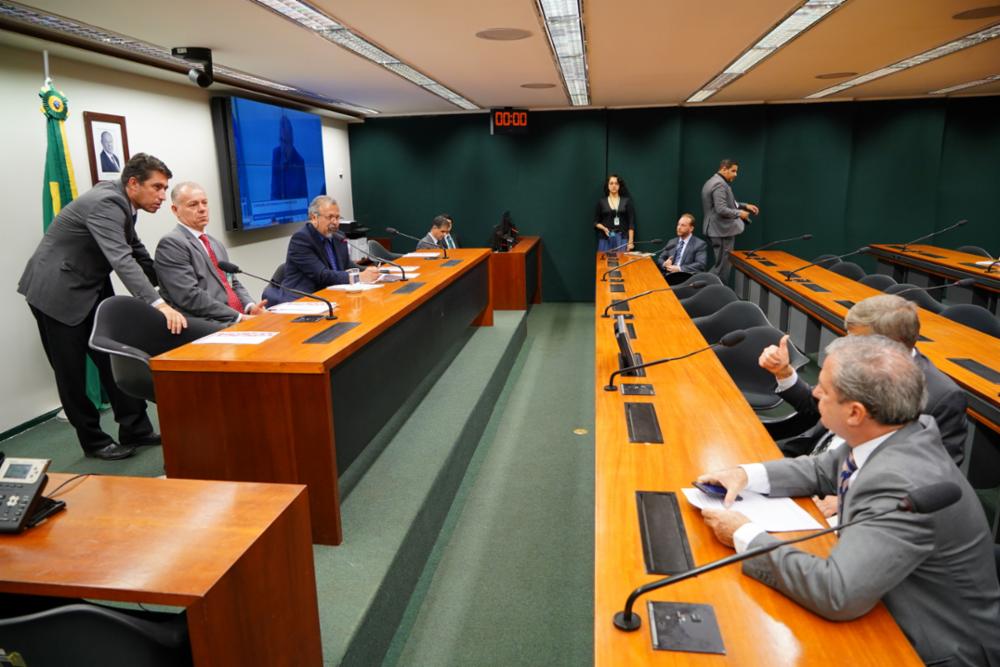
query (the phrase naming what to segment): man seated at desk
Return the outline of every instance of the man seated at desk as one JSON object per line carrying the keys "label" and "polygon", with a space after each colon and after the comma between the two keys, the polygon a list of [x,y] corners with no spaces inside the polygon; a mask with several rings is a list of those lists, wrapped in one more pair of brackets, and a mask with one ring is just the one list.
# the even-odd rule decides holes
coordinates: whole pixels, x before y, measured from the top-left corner
{"label": "man seated at desk", "polygon": [[683,213],[677,221],[676,230],[676,237],[669,242],[662,253],[657,257],[656,262],[665,273],[675,273],[679,272],[692,273],[702,272],[706,270],[708,258],[708,247],[706,242],[693,234],[695,222],[695,216],[690,213]]}
{"label": "man seated at desk", "polygon": [[210,218],[207,194],[201,186],[192,182],[183,182],[174,187],[171,194],[171,209],[180,223],[159,241],[155,253],[154,264],[160,284],[161,292],[168,302],[186,315],[226,325],[240,321],[246,317],[261,313],[266,302],[257,304],[235,276],[228,278],[219,266],[219,261],[229,261],[227,251],[221,242],[204,233]]}
{"label": "man seated at desk", "polygon": [[[917,488],[944,481],[960,487],[959,501],[936,512],[924,514],[896,511],[844,530],[826,559],[787,545],[743,563],[743,572],[782,593],[828,620],[852,620],[868,612],[882,600],[922,659],[929,664],[975,666],[1000,665],[1000,596],[992,537],[976,494],[942,447],[934,420],[921,413],[926,394],[924,375],[905,346],[882,336],[848,336],[831,343],[815,392],[823,423],[848,445],[818,455],[751,464],[704,474],[698,480],[726,487],[728,507],[742,489],[782,497],[827,494],[838,496],[843,524],[896,506],[899,500]],[[702,511],[704,518],[721,542],[741,552],[778,541],[734,509]]]}
{"label": "man seated at desk", "polygon": [[[325,195],[320,195],[313,199],[308,208],[309,222],[290,237],[286,258],[283,287],[313,293],[332,285],[349,283],[348,270],[358,268],[349,258],[346,239],[339,233],[340,209],[335,199]],[[264,297],[273,304],[296,300],[298,296],[270,285],[264,292]],[[374,282],[379,278],[378,268],[371,266],[360,272],[360,281],[366,283]]]}
{"label": "man seated at desk", "polygon": [[448,214],[442,214],[443,217],[447,218],[448,222],[447,230],[443,239],[444,245],[447,249],[455,249],[458,247],[452,233],[454,229],[454,220],[452,216]]}
{"label": "man seated at desk", "polygon": [[416,249],[418,251],[427,249],[448,248],[446,239],[450,234],[452,226],[452,222],[450,218],[443,214],[434,217],[430,231],[418,242]]}

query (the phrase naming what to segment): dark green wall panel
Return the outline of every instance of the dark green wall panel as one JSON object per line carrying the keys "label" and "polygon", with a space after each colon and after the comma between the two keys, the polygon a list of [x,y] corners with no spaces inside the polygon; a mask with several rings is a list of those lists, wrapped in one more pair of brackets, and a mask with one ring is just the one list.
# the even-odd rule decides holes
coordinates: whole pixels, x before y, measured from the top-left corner
{"label": "dark green wall panel", "polygon": [[[485,114],[377,119],[349,127],[355,216],[378,231],[389,225],[422,237],[434,214],[446,211],[456,216],[458,239],[466,246],[484,246],[502,211],[510,209],[522,233],[544,236],[543,283],[546,301],[593,299],[593,208],[608,172],[618,172],[626,179],[639,211],[639,239],[671,235],[677,216],[687,209],[701,219],[700,188],[725,156],[740,160],[740,174],[733,186],[738,199],[759,204],[762,213],[736,244],[743,249],[808,232],[816,238],[784,247],[806,259],[828,252],[841,253],[868,243],[905,241],[967,217],[971,224],[937,241],[948,248],[970,242],[1000,253],[1000,176],[995,164],[1000,151],[1000,98],[734,107],[638,109],[601,111],[533,112],[531,134],[518,137],[490,137]],[[874,264],[864,257],[858,262],[870,270]]]}

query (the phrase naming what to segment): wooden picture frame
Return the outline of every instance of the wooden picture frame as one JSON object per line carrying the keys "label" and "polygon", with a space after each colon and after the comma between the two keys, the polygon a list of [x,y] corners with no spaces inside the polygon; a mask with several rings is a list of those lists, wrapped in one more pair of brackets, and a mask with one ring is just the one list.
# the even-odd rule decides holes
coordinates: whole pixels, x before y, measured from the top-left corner
{"label": "wooden picture frame", "polygon": [[92,185],[102,181],[117,180],[121,175],[121,171],[130,157],[126,127],[126,118],[122,116],[84,111],[83,115]]}

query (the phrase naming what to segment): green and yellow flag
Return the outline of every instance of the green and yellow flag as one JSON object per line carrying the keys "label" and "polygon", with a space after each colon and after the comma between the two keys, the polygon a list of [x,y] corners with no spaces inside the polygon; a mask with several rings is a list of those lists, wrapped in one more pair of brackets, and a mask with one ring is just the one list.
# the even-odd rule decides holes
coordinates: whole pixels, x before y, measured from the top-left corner
{"label": "green and yellow flag", "polygon": [[[77,196],[77,191],[73,169],[66,138],[65,121],[68,115],[68,101],[62,92],[55,90],[48,81],[40,90],[39,96],[42,100],[41,112],[46,116],[47,132],[47,151],[44,174],[42,199],[43,219],[43,232],[47,229],[63,207]],[[98,371],[88,357],[87,364],[87,394],[96,407],[100,408],[104,399]]]}

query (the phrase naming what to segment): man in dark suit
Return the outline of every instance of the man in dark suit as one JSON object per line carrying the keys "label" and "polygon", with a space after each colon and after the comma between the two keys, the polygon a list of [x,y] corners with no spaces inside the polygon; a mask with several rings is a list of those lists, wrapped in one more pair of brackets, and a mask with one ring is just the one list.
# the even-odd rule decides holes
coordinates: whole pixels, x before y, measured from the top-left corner
{"label": "man in dark suit", "polygon": [[107,131],[103,131],[100,138],[102,149],[100,154],[101,164],[101,171],[116,173],[121,171],[120,161],[114,151],[114,142],[112,134]]}
{"label": "man in dark suit", "polygon": [[434,217],[431,228],[427,234],[418,242],[416,249],[418,251],[439,248],[448,248],[446,238],[450,233],[452,226],[452,222],[450,218],[445,215],[439,215]]}
{"label": "man in dark suit", "polygon": [[656,261],[665,273],[675,273],[679,272],[696,273],[705,271],[707,264],[707,244],[693,234],[695,219],[692,213],[683,213],[677,222],[676,237],[669,242]]}
{"label": "man in dark suit", "polygon": [[[358,268],[350,259],[345,238],[339,233],[340,209],[336,201],[330,197],[322,195],[313,199],[308,209],[309,222],[291,236],[286,257],[283,287],[313,293],[329,286],[348,283],[348,270]],[[295,300],[297,296],[284,290],[268,287],[263,294],[266,300],[272,304]],[[371,266],[361,272],[360,281],[366,283],[375,282],[379,276],[377,268]]]}
{"label": "man in dark suit", "polygon": [[[55,374],[59,396],[66,414],[87,456],[105,459],[118,459],[134,455],[136,445],[159,444],[159,435],[153,432],[144,401],[127,396],[115,385],[108,356],[89,349],[88,343],[98,302],[113,294],[109,273],[114,271],[132,294],[162,311],[167,328],[178,334],[187,324],[186,319],[159,296],[155,287],[157,281],[152,259],[135,232],[136,211],[156,212],[164,200],[171,172],[160,159],[141,153],[129,160],[119,181],[102,182],[60,210],[30,259],[18,284],[18,292],[25,297],[37,322],[44,349]],[[119,426],[120,445],[101,429],[98,411],[86,395],[86,356],[95,362]]]}
{"label": "man in dark suit", "polygon": [[205,233],[209,220],[208,198],[203,188],[194,182],[184,182],[173,187],[171,194],[171,209],[179,221],[178,225],[160,240],[156,249],[154,263],[162,293],[168,301],[185,315],[227,325],[262,312],[265,303],[257,304],[235,276],[227,277],[219,266],[219,261],[229,261],[226,249],[221,242]]}
{"label": "man in dark suit", "polygon": [[755,215],[759,214],[759,208],[753,204],[736,202],[730,183],[734,181],[738,173],[739,163],[729,158],[721,160],[718,172],[706,181],[701,192],[704,215],[704,225],[703,232],[709,239],[715,255],[715,260],[710,272],[717,275],[724,281],[728,280],[730,266],[729,253],[733,250],[736,236],[742,233],[751,213]]}
{"label": "man in dark suit", "polygon": [[[844,530],[826,559],[787,545],[743,563],[743,573],[775,589],[827,620],[853,620],[868,612],[882,600],[925,664],[977,667],[1000,664],[1000,594],[992,540],[984,514],[973,489],[947,456],[934,421],[921,414],[924,396],[924,376],[905,347],[882,336],[845,336],[830,345],[815,393],[823,423],[847,444],[822,454],[739,466],[702,475],[698,481],[720,484],[727,489],[727,508],[743,489],[778,497],[837,494],[844,523],[894,509],[900,499],[919,487],[942,482],[959,487],[959,501],[934,513],[893,512]],[[740,513],[730,509],[701,512],[721,543],[734,546],[738,552],[779,542]]]}

